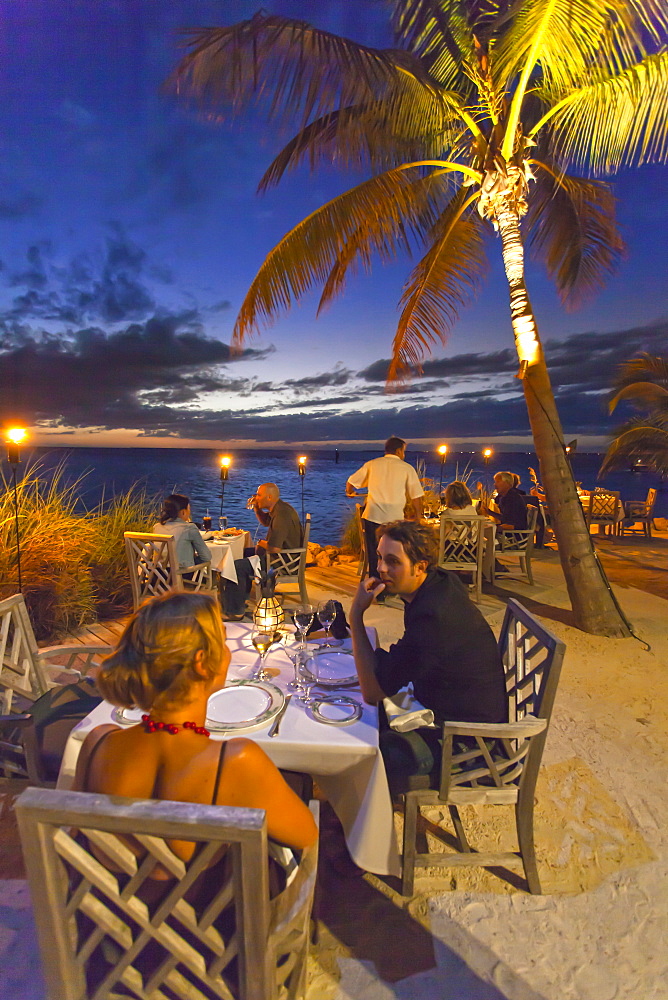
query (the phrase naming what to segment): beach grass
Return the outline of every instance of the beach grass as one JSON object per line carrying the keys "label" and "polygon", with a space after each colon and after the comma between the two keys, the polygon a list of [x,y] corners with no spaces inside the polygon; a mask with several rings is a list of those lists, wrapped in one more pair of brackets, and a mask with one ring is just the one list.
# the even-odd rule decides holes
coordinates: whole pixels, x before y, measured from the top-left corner
{"label": "beach grass", "polygon": [[12,480],[2,475],[0,500],[0,597],[6,597],[18,592],[16,528],[16,508],[20,541],[22,588],[29,614],[38,640],[50,641],[70,633],[102,616],[121,612],[131,606],[131,594],[123,543],[123,531],[144,529],[155,511],[156,503],[141,487],[135,486],[107,501],[103,499],[92,511],[80,508],[81,478],[69,483],[65,481],[63,465],[46,475],[36,462],[28,467],[16,483],[16,504]]}

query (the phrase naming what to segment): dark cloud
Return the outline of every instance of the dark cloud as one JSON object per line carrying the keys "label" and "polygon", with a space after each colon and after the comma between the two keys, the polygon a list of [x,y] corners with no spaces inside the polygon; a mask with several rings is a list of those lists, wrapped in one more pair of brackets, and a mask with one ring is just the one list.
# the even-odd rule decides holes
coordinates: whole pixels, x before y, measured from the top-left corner
{"label": "dark cloud", "polygon": [[8,274],[8,284],[12,287],[24,287],[26,291],[16,296],[10,309],[5,312],[5,319],[28,320],[49,320],[72,325],[82,325],[88,322],[115,324],[147,318],[155,309],[154,298],[146,282],[146,277],[155,277],[160,271],[153,265],[149,265],[145,251],[126,237],[119,226],[112,224],[101,264],[88,254],[79,254],[65,267],[57,265],[50,259],[52,247],[48,244],[32,245],[27,252],[27,267]]}
{"label": "dark cloud", "polygon": [[[434,359],[425,361],[422,367],[422,376],[415,377],[446,378],[494,374],[510,371],[517,367],[517,355],[512,349],[508,348],[500,351],[485,353],[468,353],[446,358]],[[380,359],[358,373],[360,377],[369,382],[386,382],[390,359]]]}
{"label": "dark cloud", "polygon": [[311,376],[307,376],[300,379],[288,380],[283,383],[284,387],[293,389],[299,392],[309,392],[331,386],[341,386],[347,384],[350,380],[353,374],[350,370],[336,367],[333,371],[325,372]]}
{"label": "dark cloud", "polygon": [[36,195],[31,193],[24,193],[0,199],[0,220],[9,221],[15,221],[31,215],[35,213],[42,203],[42,199]]}
{"label": "dark cloud", "polygon": [[229,379],[219,367],[237,360],[265,357],[268,352],[249,349],[234,355],[228,345],[188,328],[196,323],[193,313],[182,316],[154,317],[142,324],[132,324],[122,331],[106,334],[98,327],[83,328],[69,337],[44,334],[40,337],[30,336],[23,329],[5,330],[0,355],[0,383],[4,388],[0,402],[0,416],[32,422],[36,420],[55,420],[75,426],[135,426],[126,421],[139,418],[138,428],[143,426],[141,401],[146,393],[149,411],[151,403],[175,405],[192,404],[211,391],[238,392],[248,386],[248,379]]}

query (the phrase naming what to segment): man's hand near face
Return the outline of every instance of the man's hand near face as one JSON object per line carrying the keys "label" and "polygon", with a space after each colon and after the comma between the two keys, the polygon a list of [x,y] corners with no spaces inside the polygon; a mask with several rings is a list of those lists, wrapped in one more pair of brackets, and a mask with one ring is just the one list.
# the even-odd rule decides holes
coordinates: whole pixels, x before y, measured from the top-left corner
{"label": "man's hand near face", "polygon": [[376,596],[385,590],[385,585],[376,578],[367,577],[359,584],[350,609],[350,625],[355,663],[364,700],[369,704],[376,704],[384,698],[384,694],[375,677],[375,655],[364,625],[363,615],[368,609]]}

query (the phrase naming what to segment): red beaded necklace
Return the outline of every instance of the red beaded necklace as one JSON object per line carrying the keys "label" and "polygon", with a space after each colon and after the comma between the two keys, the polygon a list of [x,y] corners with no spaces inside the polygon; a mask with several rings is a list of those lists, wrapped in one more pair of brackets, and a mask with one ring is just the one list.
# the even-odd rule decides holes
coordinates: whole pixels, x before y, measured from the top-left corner
{"label": "red beaded necklace", "polygon": [[152,719],[148,713],[141,716],[141,720],[144,725],[146,732],[151,733],[159,731],[165,731],[172,735],[178,734],[182,729],[187,730],[191,730],[195,733],[206,737],[210,737],[210,732],[203,726],[199,726],[194,722],[190,721],[186,721],[182,723],[168,723],[161,721]]}

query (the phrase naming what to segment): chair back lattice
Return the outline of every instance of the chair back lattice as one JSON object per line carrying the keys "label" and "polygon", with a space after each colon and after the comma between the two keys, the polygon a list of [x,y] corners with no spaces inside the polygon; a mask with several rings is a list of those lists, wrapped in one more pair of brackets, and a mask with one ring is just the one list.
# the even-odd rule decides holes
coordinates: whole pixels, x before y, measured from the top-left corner
{"label": "chair back lattice", "polygon": [[310,534],[311,516],[308,512],[305,516],[305,522],[302,541],[302,545],[298,548],[281,550],[280,552],[271,554],[271,567],[276,569],[276,576],[277,580],[297,583],[300,595],[300,600],[304,603],[308,603],[308,596],[305,573],[308,553],[308,545]]}
{"label": "chair back lattice", "polygon": [[538,507],[531,505],[527,505],[527,528],[522,530],[516,529],[504,529],[497,532],[498,547],[502,550],[509,553],[532,552],[536,527],[536,523],[538,514]]}
{"label": "chair back lattice", "polygon": [[[274,900],[269,899],[267,839],[264,811],[185,803],[126,799],[98,794],[29,789],[18,800],[16,809],[34,906],[49,1000],[108,1000],[120,996],[189,1000],[273,1000],[300,997],[303,986],[317,848],[307,849],[294,881]],[[183,861],[169,846],[177,841],[195,844],[191,860]],[[156,865],[163,871],[164,879],[149,878]]]}
{"label": "chair back lattice", "polygon": [[589,509],[589,521],[595,521],[601,523],[614,523],[616,519],[619,497],[619,491],[613,492],[609,491],[603,492],[595,492],[591,495]]}
{"label": "chair back lattice", "polygon": [[[476,737],[470,748],[451,755],[449,774],[443,774],[442,797],[453,799],[453,789],[458,789],[460,802],[481,800],[476,792],[467,795],[467,789],[481,790],[486,802],[507,802],[506,792],[514,799],[520,786],[527,782],[535,784],[541,760],[565,651],[565,644],[548,631],[517,600],[509,599],[498,643],[503,663],[508,705],[508,735],[501,738]],[[547,725],[542,726],[535,720],[547,720]]]}
{"label": "chair back lattice", "polygon": [[648,491],[645,503],[646,503],[646,508],[644,516],[648,518],[652,516],[653,510],[655,503],[657,495],[657,488],[649,488]]}
{"label": "chair back lattice", "polygon": [[154,533],[124,532],[126,556],[129,570],[135,610],[145,600],[158,596],[173,590],[212,590],[210,562],[204,562],[179,569],[174,536]]}
{"label": "chair back lattice", "polygon": [[40,661],[38,648],[23,596],[18,594],[0,601],[0,688],[2,700],[2,714],[8,714],[11,710],[14,693],[32,702],[46,692],[49,686],[46,674]]}
{"label": "chair back lattice", "polygon": [[470,515],[442,514],[440,520],[439,553],[439,565],[448,569],[465,569],[469,570],[478,566],[480,550],[484,547],[484,524],[489,523],[487,518],[476,515]]}

